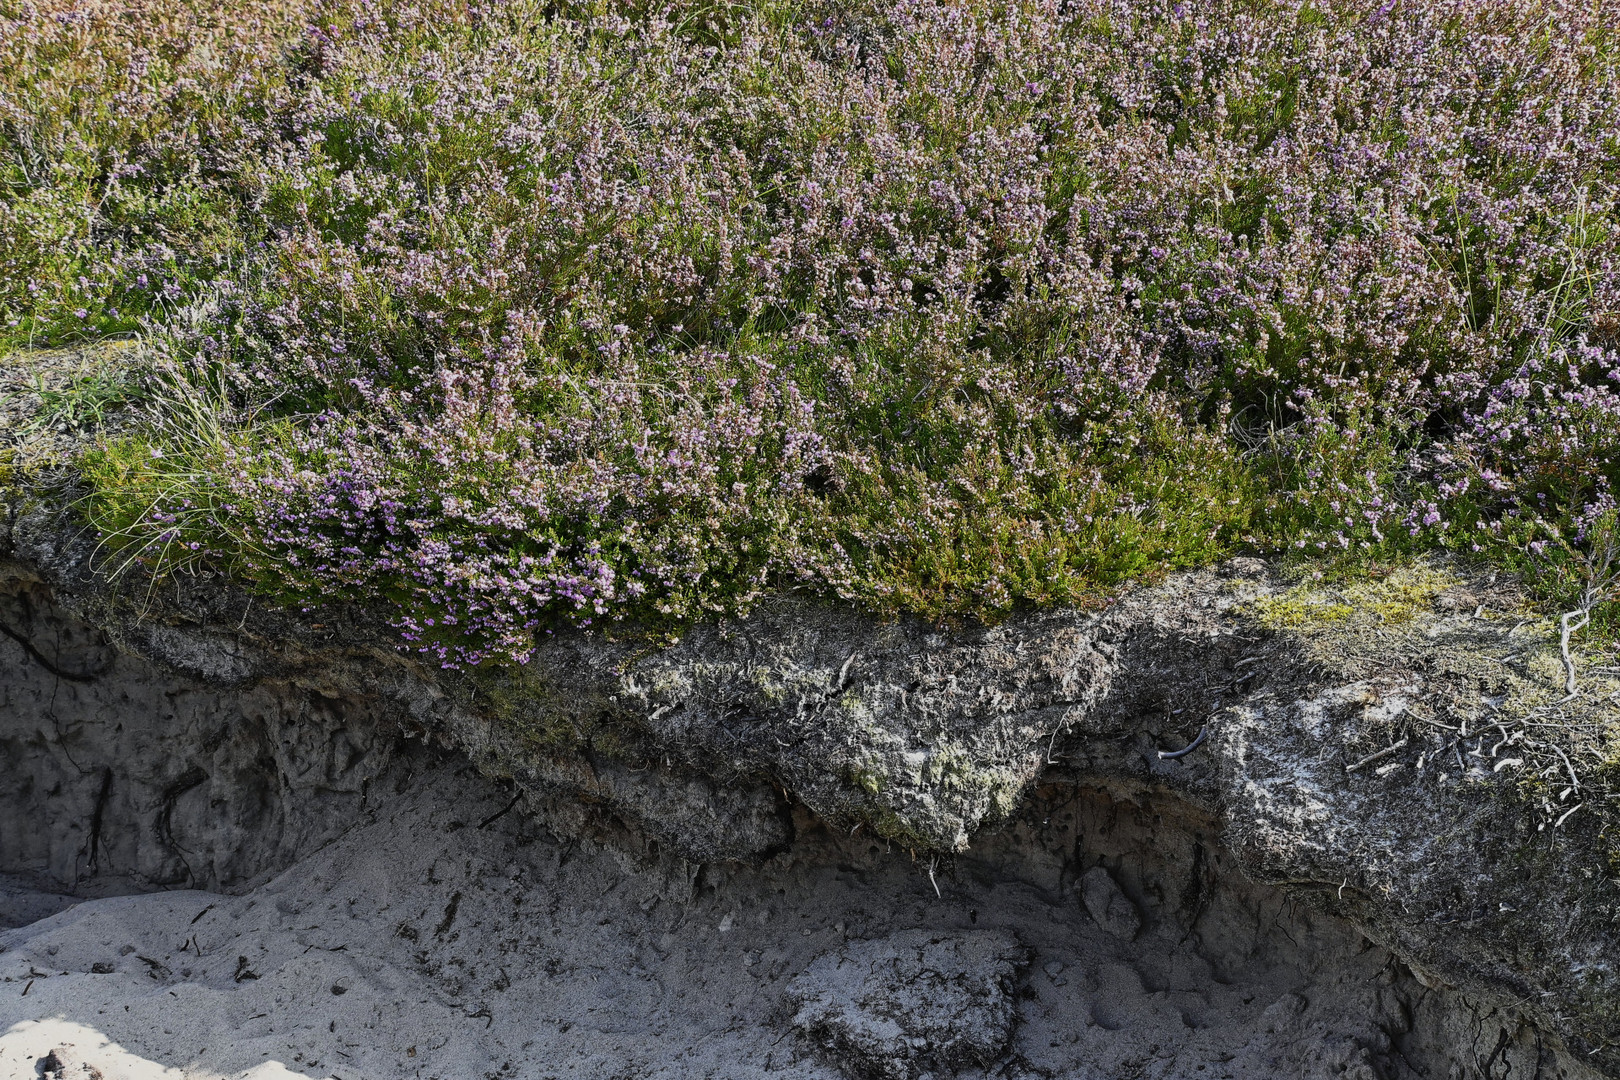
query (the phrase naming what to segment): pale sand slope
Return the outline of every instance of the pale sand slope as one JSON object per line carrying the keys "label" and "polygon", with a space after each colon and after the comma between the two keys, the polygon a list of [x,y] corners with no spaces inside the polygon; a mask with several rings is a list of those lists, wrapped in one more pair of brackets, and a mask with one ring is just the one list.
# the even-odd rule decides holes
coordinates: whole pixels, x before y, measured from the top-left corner
{"label": "pale sand slope", "polygon": [[[341,839],[247,895],[231,897],[188,891],[88,901],[0,937],[0,1076],[164,1080],[305,1078],[743,1078],[769,1076],[829,1080],[842,1075],[792,1032],[788,984],[817,957],[860,940],[923,927],[946,937],[991,929],[1018,941],[1030,957],[1017,986],[1012,1043],[987,1074],[1002,1077],[1351,1077],[1446,1074],[1460,1028],[1450,1005],[1421,989],[1399,963],[1342,926],[1282,908],[1276,895],[1242,888],[1216,867],[1201,894],[1150,853],[1171,848],[1153,814],[1080,794],[1049,806],[1041,841],[1033,823],[983,841],[933,888],[925,866],[862,837],[837,839],[811,828],[790,853],[759,867],[697,868],[658,854],[635,857],[588,840],[560,841],[517,810],[480,829],[506,802],[506,794],[469,771],[446,766],[426,774]],[[1076,894],[1077,870],[1102,859],[1133,897],[1143,930],[1094,921]],[[1478,1028],[1487,1054],[1498,1032]]]}

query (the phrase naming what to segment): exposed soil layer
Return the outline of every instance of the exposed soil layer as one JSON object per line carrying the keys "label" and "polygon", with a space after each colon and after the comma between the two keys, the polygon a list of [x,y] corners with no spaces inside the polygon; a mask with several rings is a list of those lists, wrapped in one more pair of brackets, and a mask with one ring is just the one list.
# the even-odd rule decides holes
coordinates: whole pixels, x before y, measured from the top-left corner
{"label": "exposed soil layer", "polygon": [[114,649],[94,631],[17,588],[4,599],[8,636],[0,640],[0,873],[0,948],[0,1072],[6,1075],[251,1076],[368,1077],[975,1077],[1548,1077],[1589,1075],[1511,1008],[1422,982],[1405,963],[1342,920],[1247,879],[1221,841],[1217,819],[1161,786],[1074,777],[1039,788],[1014,819],[956,856],[916,857],[863,831],[832,830],[801,806],[787,825],[791,845],[751,862],[692,863],[588,801],[515,797],[452,753],[403,737],[367,699],[321,695],[291,679],[231,688],[174,673]]}
{"label": "exposed soil layer", "polygon": [[0,830],[0,873],[21,874],[47,891],[95,895],[172,887],[237,888],[260,881],[342,833],[364,809],[373,791],[396,781],[408,771],[410,751],[394,726],[383,722],[377,702],[361,698],[334,698],[289,682],[263,682],[250,687],[225,687],[176,674],[113,647],[98,631],[52,605],[45,590],[0,583]]}
{"label": "exposed soil layer", "polygon": [[[1579,1076],[1512,1013],[1422,985],[1400,961],[1341,921],[1320,916],[1242,878],[1198,814],[1176,801],[1122,797],[1091,786],[1046,789],[1021,819],[948,865],[929,865],[859,836],[833,835],[804,818],[794,848],[759,865],[695,866],[619,835],[593,834],[587,818],[563,810],[550,827],[576,833],[565,841],[524,813],[496,817],[510,799],[470,768],[443,764],[365,813],[352,831],[271,881],[237,897],[187,890],[91,901],[0,937],[0,1072],[24,1076],[51,1053],[124,1069],[168,1067],[187,1077],[236,1076],[271,1061],[307,1077],[473,1077],[920,1076],[935,1066],[925,1007],[883,1017],[859,1052],[807,1021],[802,999],[845,958],[921,934],[948,956],[889,973],[845,1003],[849,1012],[938,996],[938,986],[976,973],[950,970],[949,947],[991,934],[1011,947],[1004,1009],[963,999],[956,1022],[990,1032],[937,1076],[1209,1078]],[[1093,917],[1084,882],[1116,888],[1115,919]]]}

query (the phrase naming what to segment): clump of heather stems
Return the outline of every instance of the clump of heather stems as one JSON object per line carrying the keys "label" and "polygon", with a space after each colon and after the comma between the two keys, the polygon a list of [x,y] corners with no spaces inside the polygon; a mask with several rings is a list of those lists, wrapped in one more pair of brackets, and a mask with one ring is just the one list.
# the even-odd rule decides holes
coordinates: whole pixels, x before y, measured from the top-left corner
{"label": "clump of heather stems", "polygon": [[140,327],[166,366],[167,400],[213,403],[206,440],[161,421],[88,457],[95,520],[124,554],[158,571],[215,563],[293,604],[344,598],[384,610],[412,649],[451,667],[526,660],[537,638],[564,624],[682,623],[794,588],[929,617],[994,616],[1022,604],[1092,602],[1124,582],[1246,550],[1375,557],[1439,548],[1509,563],[1577,556],[1584,523],[1611,512],[1620,466],[1620,37],[1601,0],[1005,0],[471,5],[458,0],[309,0],[218,9],[195,0],[108,4],[48,0],[7,9],[0,25],[0,327],[16,345]]}

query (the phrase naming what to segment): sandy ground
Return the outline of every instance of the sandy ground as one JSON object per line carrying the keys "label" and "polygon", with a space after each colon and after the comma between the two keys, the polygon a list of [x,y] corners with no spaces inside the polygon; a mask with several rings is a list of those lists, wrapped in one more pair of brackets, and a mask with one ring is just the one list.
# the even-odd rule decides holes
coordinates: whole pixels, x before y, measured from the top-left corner
{"label": "sandy ground", "polygon": [[[1475,1047],[1499,1043],[1498,1031],[1423,990],[1394,958],[1341,925],[1292,909],[1274,894],[1233,885],[1213,863],[1187,871],[1189,845],[1155,841],[1160,818],[1129,806],[1076,796],[936,872],[885,845],[809,830],[790,852],[758,867],[699,868],[654,852],[635,855],[589,840],[561,841],[518,810],[482,824],[508,804],[507,794],[463,768],[441,766],[334,843],[246,896],[180,891],[87,901],[0,934],[0,1076],[148,1080],[297,1077],[351,1079],[840,1077],[847,1074],[794,1026],[796,977],[872,940],[926,929],[937,942],[991,930],[1022,947],[1007,1044],[998,1059],[962,1075],[1031,1078],[1208,1078],[1457,1076]],[[25,894],[12,883],[3,906],[17,922],[71,901]]]}

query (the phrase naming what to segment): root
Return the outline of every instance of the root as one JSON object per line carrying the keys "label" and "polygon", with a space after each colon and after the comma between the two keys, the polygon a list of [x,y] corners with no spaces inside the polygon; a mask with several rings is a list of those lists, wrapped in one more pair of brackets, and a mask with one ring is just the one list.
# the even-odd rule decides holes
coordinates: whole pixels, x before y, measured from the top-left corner
{"label": "root", "polygon": [[1565,669],[1565,689],[1567,699],[1574,698],[1578,692],[1576,666],[1571,650],[1571,640],[1574,633],[1588,624],[1590,620],[1590,607],[1583,607],[1563,614],[1560,619],[1560,647],[1562,662]]}
{"label": "root", "polygon": [[1191,753],[1204,743],[1207,733],[1207,724],[1200,727],[1199,731],[1193,741],[1181,750],[1175,751],[1158,751],[1158,757],[1162,760],[1170,760],[1182,758]]}

